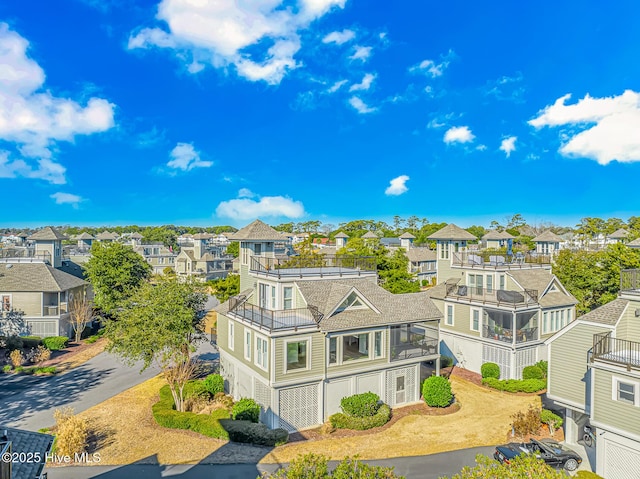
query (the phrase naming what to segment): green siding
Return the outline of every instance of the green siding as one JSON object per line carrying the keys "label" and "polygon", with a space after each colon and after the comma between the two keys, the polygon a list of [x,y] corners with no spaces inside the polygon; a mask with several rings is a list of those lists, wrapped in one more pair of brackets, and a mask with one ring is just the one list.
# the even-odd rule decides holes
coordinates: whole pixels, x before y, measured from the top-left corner
{"label": "green siding", "polygon": [[[453,331],[479,337],[481,336],[481,332],[473,331],[470,328],[470,315],[472,306],[468,304],[444,301],[443,310],[444,317],[440,324],[442,331]],[[454,305],[454,325],[450,326],[446,324],[447,317],[446,306],[449,305]],[[481,312],[480,319],[480,330],[482,327],[483,318]],[[473,306],[474,308],[482,310],[482,306]]]}
{"label": "green siding", "polygon": [[632,341],[640,342],[640,317],[636,317],[635,314],[636,309],[640,308],[640,302],[630,301],[616,328],[616,337],[620,339],[624,339]]}
{"label": "green siding", "polygon": [[612,399],[613,389],[613,376],[622,380],[628,379],[629,382],[636,383],[640,382],[640,378],[636,377],[627,376],[623,370],[619,373],[614,373],[597,368],[593,368],[593,384],[594,391],[592,416],[594,421],[599,422],[618,429],[629,432],[633,434],[640,435],[640,408],[633,405],[629,404]]}
{"label": "green siding", "polygon": [[[316,377],[324,374],[325,356],[325,336],[321,333],[316,332],[312,333],[302,334],[280,337],[274,339],[275,348],[275,382],[293,381],[295,380],[299,381],[309,377]],[[300,370],[285,372],[285,366],[286,352],[285,343],[301,339],[310,338],[310,369]]]}
{"label": "green siding", "polygon": [[[228,325],[229,319],[222,314],[218,314],[217,330],[218,332],[218,347],[223,350],[237,361],[252,369],[258,374],[268,380],[269,376],[268,371],[265,371],[254,364],[256,351],[255,340],[255,331],[248,328],[241,322],[232,320],[234,324],[234,350],[229,349],[228,338]],[[251,355],[250,361],[244,358],[244,336],[245,328],[252,330]],[[268,368],[270,367],[271,355],[271,349],[273,346],[273,340],[267,335],[260,333],[260,335],[266,338],[269,342],[268,351]]]}
{"label": "green siding", "polygon": [[593,335],[606,330],[606,328],[583,324],[576,324],[574,327],[555,339],[549,346],[549,394],[556,398],[569,402],[584,405],[587,385],[584,378],[587,373],[587,353],[593,344]]}
{"label": "green siding", "polygon": [[38,292],[22,292],[20,293],[9,293],[12,297],[12,306],[14,309],[23,311],[27,317],[31,316],[35,316],[39,317],[42,316],[42,293]]}

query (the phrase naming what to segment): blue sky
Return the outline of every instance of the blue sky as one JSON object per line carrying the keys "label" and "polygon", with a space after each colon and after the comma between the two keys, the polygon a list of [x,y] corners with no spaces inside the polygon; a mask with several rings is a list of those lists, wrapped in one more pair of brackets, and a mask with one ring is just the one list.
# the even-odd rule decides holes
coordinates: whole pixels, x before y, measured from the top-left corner
{"label": "blue sky", "polygon": [[640,4],[630,1],[515,2],[334,0],[169,0],[157,1],[101,0],[8,0],[0,3],[0,188],[6,201],[0,225],[9,226],[56,224],[142,224],[243,225],[258,217],[272,223],[317,219],[329,224],[358,218],[390,220],[394,215],[425,217],[432,221],[455,221],[463,225],[485,224],[519,212],[531,223],[550,221],[573,226],[583,216],[626,217],[640,213],[640,61],[640,30],[636,26]]}

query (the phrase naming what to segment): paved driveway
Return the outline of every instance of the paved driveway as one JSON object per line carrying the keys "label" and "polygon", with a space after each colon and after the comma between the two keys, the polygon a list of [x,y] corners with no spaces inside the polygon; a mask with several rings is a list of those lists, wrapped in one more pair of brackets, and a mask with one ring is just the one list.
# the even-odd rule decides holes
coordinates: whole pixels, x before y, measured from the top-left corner
{"label": "paved driveway", "polygon": [[[0,374],[0,424],[34,431],[54,424],[53,411],[62,406],[72,406],[77,414],[158,374],[160,369],[152,365],[146,370],[140,373],[141,363],[131,368],[109,353],[104,352],[66,373],[55,376],[36,376]],[[202,343],[197,353],[201,359],[216,360],[218,355],[208,343]]]}

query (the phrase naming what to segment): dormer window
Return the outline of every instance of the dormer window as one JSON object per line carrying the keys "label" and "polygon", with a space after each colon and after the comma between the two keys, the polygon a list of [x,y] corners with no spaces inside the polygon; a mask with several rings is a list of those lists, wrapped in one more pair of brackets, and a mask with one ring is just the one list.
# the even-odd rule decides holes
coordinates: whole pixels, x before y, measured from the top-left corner
{"label": "dormer window", "polygon": [[363,309],[367,307],[355,292],[351,292],[345,299],[336,310],[334,314],[337,313],[342,312],[346,310],[357,309]]}

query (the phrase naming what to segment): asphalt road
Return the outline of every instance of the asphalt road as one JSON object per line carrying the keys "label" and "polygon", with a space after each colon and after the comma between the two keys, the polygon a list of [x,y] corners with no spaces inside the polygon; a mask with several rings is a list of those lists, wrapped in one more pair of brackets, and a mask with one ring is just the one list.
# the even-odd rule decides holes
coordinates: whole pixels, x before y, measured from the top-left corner
{"label": "asphalt road", "polygon": [[[168,477],[174,477],[178,479],[197,479],[201,478],[220,479],[254,479],[264,472],[273,472],[278,469],[278,465],[260,464],[187,465],[147,465],[131,464],[133,465],[110,467],[101,466],[69,467],[50,467],[46,469],[49,479],[87,479],[91,478],[108,479],[156,479]],[[410,457],[364,461],[371,464],[389,467],[394,467],[396,473],[410,479],[437,479],[443,476],[450,476],[458,472],[466,465],[473,466],[476,454],[482,454],[491,455],[494,447],[482,447],[424,456]]]}
{"label": "asphalt road", "polygon": [[[141,373],[141,363],[130,367],[121,362],[117,357],[105,352],[98,355],[80,366],[60,375],[36,377],[36,376],[0,374],[0,425],[20,428],[33,431],[53,425],[53,411],[62,406],[72,406],[77,414],[158,374],[160,370],[153,365]],[[202,343],[197,354],[203,359],[216,360],[217,355],[209,343]]]}

